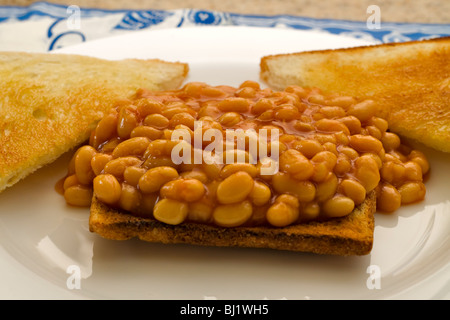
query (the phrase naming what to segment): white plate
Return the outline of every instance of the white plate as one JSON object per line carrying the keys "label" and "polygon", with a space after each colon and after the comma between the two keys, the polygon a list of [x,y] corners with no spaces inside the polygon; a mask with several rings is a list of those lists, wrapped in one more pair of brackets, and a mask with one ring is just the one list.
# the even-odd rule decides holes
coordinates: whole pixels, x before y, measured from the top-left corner
{"label": "white plate", "polygon": [[[402,208],[391,216],[376,214],[375,241],[371,255],[359,257],[336,257],[258,249],[216,248],[175,245],[152,244],[133,240],[120,242],[106,240],[88,231],[88,210],[67,207],[62,197],[54,191],[55,182],[65,174],[68,160],[68,155],[30,176],[18,184],[0,194],[0,299],[268,299],[449,299],[450,251],[450,195],[446,185],[450,178],[450,156],[418,146],[427,153],[431,163],[432,173],[427,185],[428,194],[424,202]],[[58,52],[75,53],[112,59],[129,58],[159,58],[170,61],[181,61],[189,63],[191,69],[188,81],[203,81],[213,84],[237,85],[248,79],[258,80],[259,60],[262,55],[285,52],[364,45],[368,42],[321,33],[290,30],[237,27],[194,28],[137,32],[130,35],[104,39],[64,49]],[[76,286],[70,266],[75,266],[81,273],[80,288]]]}

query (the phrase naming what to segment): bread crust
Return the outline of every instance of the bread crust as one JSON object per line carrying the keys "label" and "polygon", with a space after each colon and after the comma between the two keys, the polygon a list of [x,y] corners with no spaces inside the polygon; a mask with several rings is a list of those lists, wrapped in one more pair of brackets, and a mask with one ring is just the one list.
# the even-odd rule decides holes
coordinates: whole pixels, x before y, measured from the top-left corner
{"label": "bread crust", "polygon": [[379,115],[386,118],[389,123],[390,130],[402,136],[416,140],[439,151],[450,152],[450,37],[443,37],[429,40],[392,43],[343,49],[311,51],[265,56],[260,60],[260,78],[274,89],[281,90],[290,85],[298,85],[306,87],[316,87],[326,92],[375,100],[379,106]]}
{"label": "bread crust", "polygon": [[324,222],[317,221],[280,228],[268,227],[245,227],[225,228],[203,224],[186,222],[178,225],[168,225],[151,218],[141,218],[107,206],[94,197],[91,205],[89,223],[90,231],[98,234],[104,238],[112,240],[125,240],[135,238],[149,242],[169,244],[186,244],[206,246],[261,248],[344,256],[369,254],[373,246],[374,214],[376,207],[376,196],[373,190],[367,197],[364,203],[359,206],[348,216]]}
{"label": "bread crust", "polygon": [[91,130],[109,109],[114,106],[115,100],[135,94],[136,90],[143,87],[152,90],[164,90],[178,88],[184,80],[188,72],[188,64],[155,60],[142,60],[132,59],[112,61],[78,55],[14,52],[0,52],[0,125],[0,192],[9,187],[44,165],[50,163],[63,154],[87,140]]}

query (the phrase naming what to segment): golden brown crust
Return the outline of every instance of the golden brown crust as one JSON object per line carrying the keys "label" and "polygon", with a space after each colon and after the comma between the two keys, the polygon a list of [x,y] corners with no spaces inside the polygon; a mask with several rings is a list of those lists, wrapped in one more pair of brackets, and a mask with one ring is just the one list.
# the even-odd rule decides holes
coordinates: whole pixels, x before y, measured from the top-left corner
{"label": "golden brown crust", "polygon": [[51,162],[65,152],[85,141],[88,137],[90,131],[96,123],[118,98],[123,98],[135,93],[137,89],[143,87],[156,90],[174,89],[181,85],[187,74],[188,68],[187,64],[166,62],[159,60],[139,60],[133,59],[118,61],[110,61],[77,55],[12,52],[0,52],[0,133],[0,192],[7,187],[12,185],[40,167]]}
{"label": "golden brown crust", "polygon": [[116,240],[125,240],[133,238],[138,238],[144,241],[171,244],[179,243],[208,246],[223,246],[261,248],[346,256],[353,255],[365,255],[371,252],[373,243],[374,215],[376,204],[375,192],[371,192],[365,202],[355,209],[351,214],[346,217],[323,222],[314,222],[282,228],[262,227],[246,227],[226,228],[194,223],[183,223],[175,226],[162,223],[154,219],[136,217],[131,215],[111,208],[101,203],[94,197],[91,207],[89,223],[90,232],[94,232],[107,239]]}
{"label": "golden brown crust", "polygon": [[406,137],[414,139],[441,151],[450,152],[450,36],[424,41],[416,41],[331,50],[324,50],[275,55],[263,57],[260,64],[261,72],[261,79],[275,89],[283,89],[289,85],[298,85],[308,87],[317,87],[325,91],[376,100],[380,107],[380,115],[387,117],[391,130]]}

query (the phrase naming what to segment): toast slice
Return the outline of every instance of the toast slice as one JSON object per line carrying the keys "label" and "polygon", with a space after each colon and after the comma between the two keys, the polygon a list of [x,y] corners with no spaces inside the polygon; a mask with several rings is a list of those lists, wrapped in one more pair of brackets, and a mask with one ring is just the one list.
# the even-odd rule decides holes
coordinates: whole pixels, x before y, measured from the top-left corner
{"label": "toast slice", "polygon": [[139,60],[133,59],[118,61],[111,61],[77,55],[15,52],[0,52],[0,192],[16,183],[37,169],[53,161],[62,154],[88,139],[91,130],[118,98],[130,96],[143,87],[155,90],[165,90],[179,87],[188,73],[188,64],[155,60]]}
{"label": "toast slice", "polygon": [[388,120],[390,130],[405,137],[413,139],[441,151],[450,153],[450,36],[422,41],[416,41],[331,50],[324,50],[265,56],[260,61],[260,78],[271,87],[280,90],[290,85],[297,85],[305,87],[317,87],[325,91],[367,99],[375,100],[380,108],[380,115]]}
{"label": "toast slice", "polygon": [[204,246],[262,248],[344,256],[369,254],[373,246],[374,214],[376,207],[376,198],[375,191],[369,193],[365,201],[360,205],[348,216],[323,222],[312,222],[280,228],[268,227],[242,227],[226,228],[203,224],[187,222],[176,225],[168,225],[154,219],[137,217],[122,211],[107,206],[94,197],[90,208],[89,229],[107,239],[114,240],[125,240],[133,238],[155,243],[200,245]]}

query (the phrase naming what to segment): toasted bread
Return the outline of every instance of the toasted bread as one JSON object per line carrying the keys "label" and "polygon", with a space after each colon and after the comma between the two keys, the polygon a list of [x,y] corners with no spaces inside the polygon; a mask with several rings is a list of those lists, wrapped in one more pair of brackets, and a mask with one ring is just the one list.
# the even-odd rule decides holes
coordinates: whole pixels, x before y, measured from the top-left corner
{"label": "toasted bread", "polygon": [[343,256],[358,255],[365,255],[371,252],[373,242],[374,220],[374,213],[376,209],[376,196],[374,191],[369,193],[365,201],[360,205],[348,216],[323,222],[316,221],[281,228],[271,227],[237,227],[227,228],[210,225],[188,222],[177,225],[168,225],[151,218],[141,218],[107,206],[94,197],[91,205],[89,223],[89,230],[107,239],[114,240],[125,240],[133,238],[155,243],[200,245],[204,246],[262,248]]}
{"label": "toasted bread", "polygon": [[280,90],[290,85],[297,85],[305,87],[317,87],[325,91],[367,99],[374,99],[379,106],[380,115],[387,118],[390,130],[405,137],[414,139],[426,145],[445,152],[450,152],[450,36],[424,41],[416,41],[331,50],[323,50],[266,56],[261,59],[260,68],[260,76],[269,86]]}
{"label": "toasted bread", "polygon": [[143,87],[156,90],[176,89],[184,80],[188,71],[188,64],[153,60],[139,60],[133,59],[118,61],[110,61],[78,55],[12,52],[2,52],[0,56],[0,191],[14,184],[42,166],[51,162],[67,151],[88,139],[91,130],[103,116],[104,112],[111,108],[116,99],[126,97],[135,93],[137,89]]}

